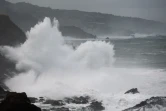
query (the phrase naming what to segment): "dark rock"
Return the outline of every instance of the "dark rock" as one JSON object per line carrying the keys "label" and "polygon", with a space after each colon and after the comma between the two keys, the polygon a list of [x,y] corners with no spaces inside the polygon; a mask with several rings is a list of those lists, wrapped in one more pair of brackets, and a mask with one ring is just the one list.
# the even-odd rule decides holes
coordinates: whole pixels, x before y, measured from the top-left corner
{"label": "dark rock", "polygon": [[78,38],[84,38],[82,39],[89,38],[96,38],[96,36],[86,32],[80,28],[75,26],[60,26],[59,29],[62,33],[63,36],[71,37]]}
{"label": "dark rock", "polygon": [[38,102],[38,99],[33,97],[28,97],[31,103],[35,103]]}
{"label": "dark rock", "polygon": [[109,37],[106,37],[106,40],[109,40]]}
{"label": "dark rock", "polygon": [[9,92],[6,97],[4,101],[5,102],[14,103],[12,102],[17,103],[30,103],[30,101],[27,96],[26,93],[21,93]]}
{"label": "dark rock", "polygon": [[39,102],[44,102],[45,101],[44,97],[39,97]]}
{"label": "dark rock", "polygon": [[4,99],[6,95],[7,92],[0,86],[0,100]]}
{"label": "dark rock", "polygon": [[[48,99],[41,97],[39,99],[35,98],[30,98],[30,99],[33,103],[38,102],[40,102],[42,104],[49,104],[52,106],[51,109],[49,105],[46,109],[46,106],[43,110],[42,108],[42,111],[77,111],[77,110],[81,111],[79,110],[84,111],[101,111],[105,109],[102,105],[102,102],[96,101],[98,100],[93,100],[88,96],[82,96],[78,97],[65,98],[62,100],[56,100]],[[80,104],[80,107],[74,107],[68,108],[66,105],[68,104]],[[82,106],[82,104],[85,104],[89,106]]]}
{"label": "dark rock", "polygon": [[0,88],[0,94],[6,93],[5,92],[4,90],[1,86]]}
{"label": "dark rock", "polygon": [[125,94],[135,94],[140,93],[137,88],[133,88],[133,89],[128,90],[130,91],[125,92]]}
{"label": "dark rock", "polygon": [[42,109],[42,111],[50,111],[50,109]]}
{"label": "dark rock", "polygon": [[70,111],[69,108],[62,107],[60,108],[53,108],[49,110],[56,111]]}
{"label": "dark rock", "polygon": [[108,36],[105,40],[107,43],[110,42],[110,38]]}
{"label": "dark rock", "polygon": [[66,98],[65,97],[65,102],[69,103],[80,104],[87,104],[89,102],[90,98],[89,96],[84,96],[86,97],[81,96],[80,97]]}
{"label": "dark rock", "polygon": [[42,111],[50,111],[50,109],[42,109]]}
{"label": "dark rock", "polygon": [[39,99],[44,99],[44,97],[39,97]]}
{"label": "dark rock", "polygon": [[61,106],[65,105],[62,100],[46,100],[46,101],[42,103],[44,104],[51,104],[53,106]]}
{"label": "dark rock", "polygon": [[0,107],[0,111],[41,111],[41,109],[37,107],[36,106],[31,104],[30,101],[27,96],[26,93],[21,93],[9,92],[6,96],[6,98],[1,102]]}
{"label": "dark rock", "polygon": [[155,111],[165,111],[166,107],[166,97],[153,97],[149,99],[148,99],[144,101],[143,101],[135,106],[124,110],[122,111],[154,111],[155,108]]}
{"label": "dark rock", "polygon": [[102,102],[94,101],[90,104],[91,105],[87,107],[89,107],[95,111],[101,111],[105,109],[102,105]]}

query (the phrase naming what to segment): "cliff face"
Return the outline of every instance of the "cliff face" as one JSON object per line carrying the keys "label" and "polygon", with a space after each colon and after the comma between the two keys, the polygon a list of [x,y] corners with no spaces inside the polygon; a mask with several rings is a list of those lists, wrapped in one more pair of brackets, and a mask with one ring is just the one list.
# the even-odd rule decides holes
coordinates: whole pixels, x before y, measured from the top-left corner
{"label": "cliff face", "polygon": [[0,5],[4,5],[5,4],[5,0],[0,0]]}
{"label": "cliff face", "polygon": [[26,38],[24,32],[18,27],[13,23],[7,15],[0,15],[0,45],[14,45],[24,42]]}
{"label": "cliff face", "polygon": [[[23,31],[14,24],[7,15],[0,15],[0,46],[2,46],[7,45],[12,46],[22,43],[26,40],[26,37]],[[6,77],[3,75],[7,74],[10,74],[14,69],[15,65],[9,61],[2,55],[0,53],[0,82],[2,82],[2,80]]]}

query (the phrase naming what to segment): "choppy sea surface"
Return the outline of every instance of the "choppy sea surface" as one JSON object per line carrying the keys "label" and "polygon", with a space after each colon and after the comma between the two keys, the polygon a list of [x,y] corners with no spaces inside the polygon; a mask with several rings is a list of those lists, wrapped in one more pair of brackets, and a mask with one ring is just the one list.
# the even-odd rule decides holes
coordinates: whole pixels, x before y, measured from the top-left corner
{"label": "choppy sea surface", "polygon": [[[110,39],[109,41],[110,43],[114,45],[115,55],[116,60],[114,64],[115,66],[120,67],[132,67],[148,68],[165,69],[166,67],[166,37],[146,37],[142,38],[137,37],[139,38],[132,38],[122,39],[124,38],[118,39]],[[77,46],[85,42],[89,40],[67,40],[67,43]],[[106,39],[96,39],[99,40],[104,40]],[[105,41],[107,41],[108,43],[108,40]],[[93,41],[95,41],[94,39]]]}
{"label": "choppy sea surface", "polygon": [[[151,37],[145,36],[144,38],[140,37],[136,38],[128,38],[112,39],[110,38],[109,40],[103,39],[98,39],[101,40],[106,41],[114,45],[115,56],[114,54],[115,59],[114,66],[120,70],[124,69],[124,71],[120,72],[126,74],[125,70],[133,74],[139,75],[143,77],[141,80],[138,76],[138,81],[143,83],[142,84],[141,86],[137,85],[137,79],[136,81],[134,76],[133,78],[128,77],[129,81],[133,79],[133,82],[129,83],[134,85],[133,86],[138,87],[141,92],[140,94],[136,95],[123,95],[122,91],[120,93],[110,97],[111,99],[107,100],[106,104],[116,105],[113,107],[108,108],[108,110],[118,111],[135,105],[144,100],[154,96],[166,96],[165,94],[166,90],[166,37],[158,37],[160,36],[155,37]],[[83,43],[87,41],[88,40],[74,40],[68,41],[67,39],[67,43],[71,44],[77,47],[78,46]],[[122,99],[127,100],[127,105],[122,106],[118,104],[118,101]],[[124,78],[125,79],[126,78],[122,76],[122,78]],[[128,81],[127,78],[126,81]],[[144,82],[141,81],[143,80]]]}

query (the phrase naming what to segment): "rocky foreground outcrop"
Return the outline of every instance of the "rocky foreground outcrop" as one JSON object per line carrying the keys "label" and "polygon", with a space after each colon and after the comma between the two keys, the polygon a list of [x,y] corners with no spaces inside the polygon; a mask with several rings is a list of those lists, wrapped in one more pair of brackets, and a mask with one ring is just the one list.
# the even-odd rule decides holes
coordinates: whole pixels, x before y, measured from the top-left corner
{"label": "rocky foreground outcrop", "polygon": [[136,106],[123,110],[124,111],[166,111],[166,97],[153,97],[144,101],[139,104],[136,105]]}
{"label": "rocky foreground outcrop", "polygon": [[32,104],[31,103],[26,94],[27,93],[22,93],[8,92],[4,100],[2,102],[1,100],[0,107],[0,111],[41,111],[41,109],[36,106]]}

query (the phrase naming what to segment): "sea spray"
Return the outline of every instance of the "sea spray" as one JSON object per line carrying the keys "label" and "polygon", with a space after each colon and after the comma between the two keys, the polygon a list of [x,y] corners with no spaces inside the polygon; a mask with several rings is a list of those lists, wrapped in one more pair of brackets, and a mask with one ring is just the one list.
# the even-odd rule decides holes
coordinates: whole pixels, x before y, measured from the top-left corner
{"label": "sea spray", "polygon": [[6,57],[16,63],[16,69],[23,72],[11,79],[6,81],[6,85],[13,91],[24,91],[30,94],[37,93],[34,95],[47,96],[51,96],[51,92],[53,91],[53,94],[59,93],[57,97],[64,97],[63,92],[70,96],[70,93],[74,93],[81,90],[85,88],[88,89],[93,87],[94,84],[90,85],[92,80],[97,83],[101,81],[101,77],[104,77],[103,73],[97,74],[96,71],[97,70],[108,67],[112,67],[114,60],[114,54],[113,45],[100,41],[94,41],[96,42],[89,41],[85,43],[80,45],[76,50],[72,49],[70,46],[66,45],[61,33],[58,29],[58,22],[55,18],[52,23],[49,18],[45,18],[43,22],[40,22],[30,30],[27,34],[27,38],[26,42],[21,45],[16,47],[12,47],[6,46],[1,47],[1,51],[5,53]]}

